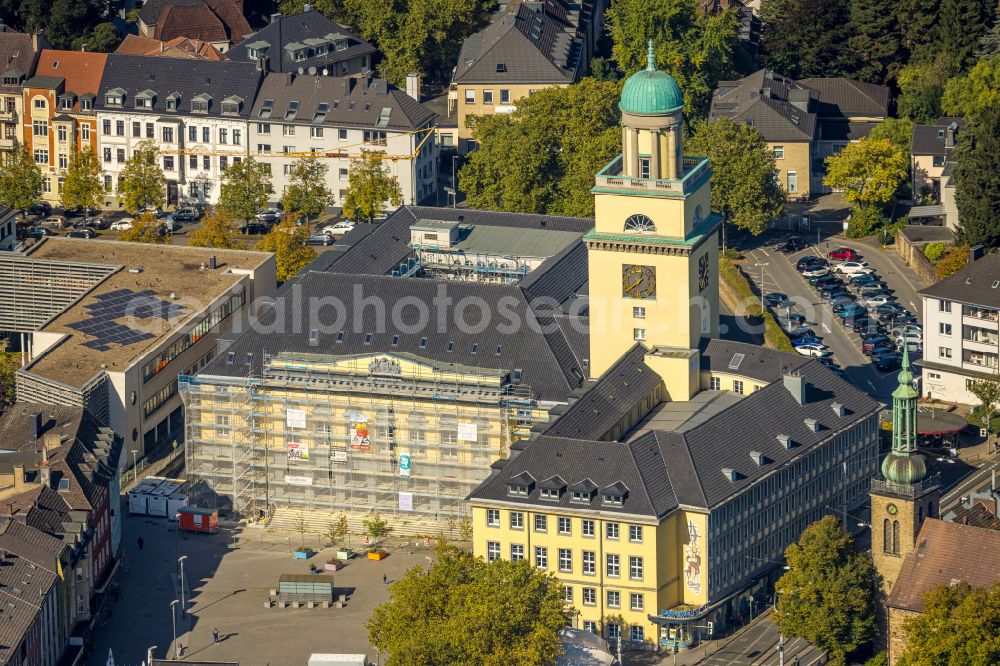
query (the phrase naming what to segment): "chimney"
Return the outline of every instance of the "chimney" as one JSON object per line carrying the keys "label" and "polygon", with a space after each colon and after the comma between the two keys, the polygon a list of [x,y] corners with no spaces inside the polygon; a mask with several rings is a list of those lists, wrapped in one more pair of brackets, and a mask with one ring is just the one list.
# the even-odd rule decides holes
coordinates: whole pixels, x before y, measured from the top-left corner
{"label": "chimney", "polygon": [[257,64],[256,69],[266,75],[270,72],[270,56],[265,55],[257,60]]}
{"label": "chimney", "polygon": [[303,12],[308,12],[313,10],[312,5],[309,3],[305,3],[303,7]]}
{"label": "chimney", "polygon": [[946,129],[945,146],[946,149],[952,149],[955,144],[955,136],[958,129],[958,126],[956,122],[951,122]]}
{"label": "chimney", "polygon": [[772,92],[772,88],[769,86],[767,86],[762,88],[762,97],[770,99],[771,97]]}
{"label": "chimney", "polygon": [[210,255],[209,258],[208,263],[208,267],[211,271],[212,270],[216,269],[217,265],[217,260],[216,255]]}
{"label": "chimney", "polygon": [[287,72],[285,75],[285,84],[286,86],[290,86],[293,82],[295,77],[295,73],[293,72]]}
{"label": "chimney", "polygon": [[277,13],[272,13],[270,16],[270,23],[275,23],[281,17],[281,13],[279,12]]}
{"label": "chimney", "polygon": [[421,79],[419,73],[408,73],[406,76],[406,94],[419,103],[421,100]]}
{"label": "chimney", "polygon": [[28,421],[28,431],[33,441],[36,441],[38,437],[40,437],[42,433],[42,416],[41,412],[32,412],[27,415]]}
{"label": "chimney", "polygon": [[44,435],[43,440],[43,445],[42,449],[45,454],[45,458],[47,459],[47,451],[52,450],[56,450],[61,446],[62,442],[61,436],[56,432],[49,432]]}
{"label": "chimney", "polygon": [[804,377],[796,373],[788,373],[783,376],[783,384],[799,405],[804,405],[806,402],[806,389]]}
{"label": "chimney", "polygon": [[984,253],[984,249],[982,245],[977,245],[969,248],[969,254],[967,264],[970,264],[978,260],[982,257]]}

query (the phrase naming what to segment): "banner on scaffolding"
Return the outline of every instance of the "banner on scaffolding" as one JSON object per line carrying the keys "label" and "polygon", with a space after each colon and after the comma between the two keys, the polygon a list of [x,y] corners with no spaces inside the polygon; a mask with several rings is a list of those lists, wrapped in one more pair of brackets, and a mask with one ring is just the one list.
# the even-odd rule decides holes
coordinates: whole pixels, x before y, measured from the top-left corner
{"label": "banner on scaffolding", "polygon": [[405,511],[413,511],[413,493],[409,492],[399,492],[399,509]]}
{"label": "banner on scaffolding", "polygon": [[459,423],[457,426],[457,437],[458,441],[462,441],[473,442],[477,441],[477,423]]}
{"label": "banner on scaffolding", "polygon": [[293,429],[291,428],[304,429],[306,426],[306,414],[305,410],[299,409],[292,409],[290,408],[286,410],[286,424],[288,428]]}
{"label": "banner on scaffolding", "polygon": [[351,440],[350,447],[354,449],[366,450],[370,449],[370,443],[367,419],[365,415],[356,414],[352,415]]}
{"label": "banner on scaffolding", "polygon": [[398,457],[399,475],[402,478],[409,478],[411,471],[411,458],[409,453],[401,452]]}
{"label": "banner on scaffolding", "polygon": [[284,478],[286,485],[309,486],[313,485],[313,479],[309,476],[303,476],[285,475]]}
{"label": "banner on scaffolding", "polygon": [[331,450],[330,459],[333,462],[342,463],[346,463],[348,459],[347,452],[346,450],[335,449]]}
{"label": "banner on scaffolding", "polygon": [[309,461],[309,456],[308,445],[304,443],[297,443],[289,442],[287,445],[287,457],[289,461]]}

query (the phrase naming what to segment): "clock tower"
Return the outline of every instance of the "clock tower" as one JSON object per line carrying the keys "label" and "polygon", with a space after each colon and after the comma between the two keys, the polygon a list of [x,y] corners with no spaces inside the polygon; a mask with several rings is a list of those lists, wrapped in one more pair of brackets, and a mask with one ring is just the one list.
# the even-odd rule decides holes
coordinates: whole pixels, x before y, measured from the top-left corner
{"label": "clock tower", "polygon": [[710,168],[706,158],[683,155],[682,113],[684,101],[675,79],[654,67],[653,42],[649,43],[647,68],[632,75],[624,85],[619,106],[622,113],[622,153],[598,173],[592,192],[595,197],[595,228],[585,236],[589,263],[591,377],[599,377],[638,341],[650,348],[652,357],[663,359],[660,371],[672,400],[687,400],[699,390],[698,351],[701,339],[718,337],[718,217],[710,213]]}
{"label": "clock tower", "polygon": [[881,468],[881,477],[873,480],[870,493],[871,503],[871,524],[873,561],[882,579],[884,592],[889,593],[898,576],[904,557],[913,550],[917,536],[924,520],[938,515],[940,491],[936,476],[929,477],[924,456],[917,451],[917,393],[912,384],[913,380],[906,346],[904,346],[902,365],[898,378],[898,385],[893,394],[893,416],[892,449],[883,461]]}

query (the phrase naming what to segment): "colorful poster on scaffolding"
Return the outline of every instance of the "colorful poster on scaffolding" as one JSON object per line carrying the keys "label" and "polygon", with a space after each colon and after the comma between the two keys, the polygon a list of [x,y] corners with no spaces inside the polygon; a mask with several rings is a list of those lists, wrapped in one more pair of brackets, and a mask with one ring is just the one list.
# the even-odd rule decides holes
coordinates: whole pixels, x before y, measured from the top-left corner
{"label": "colorful poster on scaffolding", "polygon": [[457,426],[457,440],[462,441],[473,442],[477,441],[477,423],[459,423]]}
{"label": "colorful poster on scaffolding", "polygon": [[399,476],[402,478],[409,478],[411,471],[411,458],[409,453],[405,452],[401,452],[398,457],[399,469]]}
{"label": "colorful poster on scaffolding", "polygon": [[289,461],[309,461],[309,456],[308,445],[304,443],[287,442],[287,457]]}
{"label": "colorful poster on scaffolding", "polygon": [[351,416],[351,441],[350,445],[352,449],[366,450],[370,449],[370,443],[367,418],[364,414],[355,414]]}
{"label": "colorful poster on scaffolding", "polygon": [[289,429],[297,428],[298,429],[304,429],[306,426],[306,415],[305,410],[290,408],[286,410],[286,424]]}

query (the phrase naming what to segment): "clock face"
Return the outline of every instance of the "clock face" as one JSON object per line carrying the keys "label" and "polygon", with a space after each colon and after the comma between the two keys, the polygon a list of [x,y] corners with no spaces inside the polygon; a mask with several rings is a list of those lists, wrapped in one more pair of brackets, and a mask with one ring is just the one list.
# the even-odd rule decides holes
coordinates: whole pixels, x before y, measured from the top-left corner
{"label": "clock face", "polygon": [[708,253],[706,253],[699,259],[698,270],[698,279],[699,289],[703,290],[708,286],[710,279],[710,270]]}
{"label": "clock face", "polygon": [[886,508],[887,512],[891,515],[896,515],[897,511],[898,511],[897,507],[893,504],[888,504]]}
{"label": "clock face", "polygon": [[623,291],[623,295],[629,297],[642,299],[655,297],[655,286],[656,280],[654,267],[637,265],[624,265],[622,283]]}

